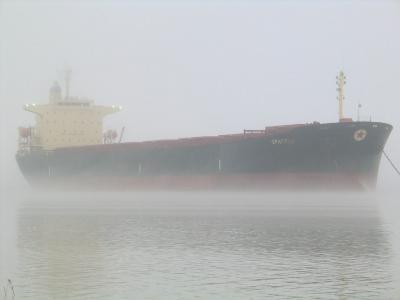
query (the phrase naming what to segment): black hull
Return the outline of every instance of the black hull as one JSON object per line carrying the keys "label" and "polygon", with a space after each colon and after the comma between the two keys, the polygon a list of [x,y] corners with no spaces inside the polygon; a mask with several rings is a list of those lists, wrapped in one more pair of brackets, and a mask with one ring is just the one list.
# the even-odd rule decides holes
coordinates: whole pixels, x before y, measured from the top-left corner
{"label": "black hull", "polygon": [[370,189],[375,188],[382,151],[392,128],[389,124],[373,122],[349,122],[351,123],[312,124],[276,127],[271,127],[262,133],[258,133],[136,143],[130,143],[64,148],[51,151],[40,151],[18,152],[16,158],[22,172],[30,183],[47,187],[74,186],[85,188],[153,188],[235,188],[239,189],[254,188],[341,188]]}

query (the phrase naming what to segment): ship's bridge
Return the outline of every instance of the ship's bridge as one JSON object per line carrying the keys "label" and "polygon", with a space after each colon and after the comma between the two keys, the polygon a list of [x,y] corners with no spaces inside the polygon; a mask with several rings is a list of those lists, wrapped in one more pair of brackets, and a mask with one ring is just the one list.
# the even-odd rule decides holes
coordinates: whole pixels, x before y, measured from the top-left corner
{"label": "ship's bridge", "polygon": [[29,141],[29,146],[40,148],[46,150],[52,150],[58,148],[76,146],[101,144],[103,141],[103,118],[107,115],[117,112],[121,110],[121,106],[105,106],[95,105],[93,101],[85,98],[69,97],[62,98],[61,93],[61,89],[56,82],[50,90],[49,104],[25,104],[24,109],[36,115],[36,126],[30,129],[24,138]]}

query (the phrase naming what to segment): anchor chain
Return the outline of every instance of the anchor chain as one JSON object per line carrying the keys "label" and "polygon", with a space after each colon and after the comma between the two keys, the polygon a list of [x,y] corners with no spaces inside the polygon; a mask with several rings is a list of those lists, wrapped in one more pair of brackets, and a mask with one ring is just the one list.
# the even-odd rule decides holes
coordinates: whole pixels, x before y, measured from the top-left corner
{"label": "anchor chain", "polygon": [[389,162],[393,168],[397,173],[399,175],[400,175],[400,171],[399,170],[393,162],[389,157],[384,150],[382,151],[384,155]]}

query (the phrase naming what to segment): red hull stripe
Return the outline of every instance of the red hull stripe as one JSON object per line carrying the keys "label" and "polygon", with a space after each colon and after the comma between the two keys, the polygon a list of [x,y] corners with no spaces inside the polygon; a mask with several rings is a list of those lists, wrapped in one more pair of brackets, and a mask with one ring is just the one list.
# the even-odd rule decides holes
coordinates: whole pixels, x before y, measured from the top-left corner
{"label": "red hull stripe", "polygon": [[251,189],[277,190],[316,189],[341,189],[364,190],[367,186],[372,188],[371,183],[372,179],[367,176],[362,176],[359,174],[346,174],[296,173],[280,173],[278,174],[264,174],[218,175],[212,176],[208,175],[168,176],[115,177],[82,177],[58,179],[46,178],[42,178],[38,183],[48,187],[50,182],[52,187],[61,188],[99,189],[130,190],[177,190],[230,189],[242,190]]}

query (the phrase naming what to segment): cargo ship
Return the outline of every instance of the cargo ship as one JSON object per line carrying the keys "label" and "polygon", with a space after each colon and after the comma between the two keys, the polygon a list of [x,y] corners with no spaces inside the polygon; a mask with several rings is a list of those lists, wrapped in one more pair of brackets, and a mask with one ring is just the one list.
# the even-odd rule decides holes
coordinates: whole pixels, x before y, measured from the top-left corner
{"label": "cargo ship", "polygon": [[343,110],[345,77],[342,71],[337,77],[339,112],[339,121],[334,123],[321,123],[317,122],[266,127],[259,130],[247,130],[234,134],[136,142],[122,142],[122,133],[110,130],[103,132],[103,117],[121,110],[121,106],[100,106],[89,100],[69,96],[69,75],[66,76],[66,92],[64,96],[57,82],[50,88],[49,104],[26,104],[23,109],[36,115],[36,126],[19,128],[19,146],[16,156],[20,171],[32,186],[57,188],[161,190],[166,189],[234,189],[238,190],[255,189],[279,190],[316,189],[352,189],[356,190],[375,189],[382,152],[392,129],[390,124],[379,122],[352,120],[344,117]]}

